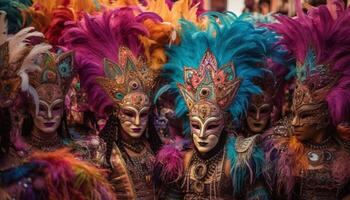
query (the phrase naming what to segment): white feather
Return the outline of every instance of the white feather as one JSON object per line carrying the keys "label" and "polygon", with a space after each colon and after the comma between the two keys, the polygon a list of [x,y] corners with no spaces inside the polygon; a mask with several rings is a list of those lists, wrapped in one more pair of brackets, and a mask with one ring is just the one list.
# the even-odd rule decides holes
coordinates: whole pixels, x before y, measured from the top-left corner
{"label": "white feather", "polygon": [[0,11],[0,45],[4,43],[6,41],[8,36],[7,35],[7,27],[6,12],[4,11]]}
{"label": "white feather", "polygon": [[35,60],[38,56],[39,55],[48,52],[52,47],[53,46],[44,43],[40,43],[42,44],[35,45],[31,50],[27,56],[25,58],[22,63],[22,65],[19,71],[19,73],[24,72],[28,73],[40,70],[40,67],[35,64]]}
{"label": "white feather", "polygon": [[21,90],[24,92],[28,90],[29,86],[29,78],[27,73],[23,71],[19,72],[18,74],[21,78]]}
{"label": "white feather", "polygon": [[14,63],[22,59],[25,54],[27,52],[29,44],[28,44],[30,36],[31,37],[44,37],[44,35],[42,33],[34,31],[33,33],[34,28],[33,27],[29,27],[23,29],[19,32],[8,39],[9,43],[9,52],[10,50],[9,61],[10,63]]}
{"label": "white feather", "polygon": [[36,110],[36,114],[38,114],[39,108],[39,97],[35,89],[30,85],[28,85],[28,90],[27,90],[30,95],[32,96],[35,106]]}

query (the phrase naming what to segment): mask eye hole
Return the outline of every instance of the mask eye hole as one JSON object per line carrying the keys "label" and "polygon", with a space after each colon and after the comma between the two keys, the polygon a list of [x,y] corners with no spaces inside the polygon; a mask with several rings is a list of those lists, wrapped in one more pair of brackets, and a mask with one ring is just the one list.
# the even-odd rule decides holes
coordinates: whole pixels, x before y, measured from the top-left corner
{"label": "mask eye hole", "polygon": [[255,107],[254,106],[250,106],[248,110],[249,113],[256,113],[257,111]]}
{"label": "mask eye hole", "polygon": [[43,105],[39,105],[39,111],[41,112],[45,112],[46,111],[46,107]]}
{"label": "mask eye hole", "polygon": [[140,117],[143,118],[147,117],[148,116],[147,112],[142,112],[144,113],[141,113]]}
{"label": "mask eye hole", "polygon": [[123,112],[122,110],[123,114],[127,116],[128,117],[134,117],[134,113],[128,110],[123,110]]}
{"label": "mask eye hole", "polygon": [[219,124],[212,124],[208,126],[208,130],[215,129],[219,127]]}
{"label": "mask eye hole", "polygon": [[301,119],[305,119],[312,116],[311,115],[310,113],[301,113],[300,116]]}
{"label": "mask eye hole", "polygon": [[198,124],[194,123],[192,123],[191,126],[195,129],[200,129],[200,126]]}
{"label": "mask eye hole", "polygon": [[262,107],[264,108],[261,108],[260,113],[265,114],[266,114],[270,112],[270,108],[266,107]]}

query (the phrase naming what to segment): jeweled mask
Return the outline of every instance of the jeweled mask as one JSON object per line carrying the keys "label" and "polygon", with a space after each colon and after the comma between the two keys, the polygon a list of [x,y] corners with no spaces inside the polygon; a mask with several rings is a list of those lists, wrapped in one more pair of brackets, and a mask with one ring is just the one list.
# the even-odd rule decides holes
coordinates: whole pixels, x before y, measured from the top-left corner
{"label": "jeweled mask", "polygon": [[184,76],[185,84],[178,84],[179,89],[186,102],[189,112],[190,124],[193,140],[196,147],[199,152],[204,153],[208,152],[216,146],[224,127],[224,117],[225,111],[232,102],[236,95],[240,84],[240,79],[236,78],[235,73],[235,69],[233,63],[227,64],[219,68],[215,56],[208,50],[207,50],[199,65],[198,69],[185,67],[184,72]]}
{"label": "jeweled mask", "polygon": [[41,71],[35,73],[30,76],[30,81],[36,91],[38,99],[34,99],[34,101],[30,109],[32,115],[34,120],[34,124],[37,129],[41,131],[47,133],[55,132],[60,125],[64,110],[64,104],[65,96],[69,87],[71,80],[72,76],[73,56],[73,52],[68,52],[61,55],[56,55],[52,53],[45,53],[38,59],[38,63],[40,67]]}
{"label": "jeweled mask", "polygon": [[123,130],[130,136],[134,138],[140,137],[146,128],[148,120],[148,115],[151,104],[150,95],[157,81],[158,73],[147,66],[147,64],[142,57],[136,58],[129,49],[125,47],[121,47],[119,50],[119,57],[118,64],[108,59],[104,59],[104,65],[105,77],[97,77],[96,80],[98,84],[102,87],[112,100],[118,111],[118,117],[121,123]]}
{"label": "jeweled mask", "polygon": [[325,102],[325,98],[332,87],[336,84],[339,79],[339,74],[329,74],[329,64],[316,64],[316,56],[314,50],[310,49],[303,63],[297,63],[297,74],[296,87],[294,92],[292,108],[294,115],[292,122],[296,136],[302,138],[302,134],[307,135],[307,132],[315,132],[320,129],[325,128],[329,125],[330,119],[327,105]]}
{"label": "jeweled mask", "polygon": [[258,77],[253,79],[253,83],[258,86],[262,89],[262,94],[256,94],[252,95],[252,96],[248,110],[247,117],[247,127],[249,131],[255,134],[259,134],[267,127],[271,120],[271,116],[273,111],[273,101],[275,94],[275,92],[278,88],[277,82],[271,73],[265,73],[264,77]]}

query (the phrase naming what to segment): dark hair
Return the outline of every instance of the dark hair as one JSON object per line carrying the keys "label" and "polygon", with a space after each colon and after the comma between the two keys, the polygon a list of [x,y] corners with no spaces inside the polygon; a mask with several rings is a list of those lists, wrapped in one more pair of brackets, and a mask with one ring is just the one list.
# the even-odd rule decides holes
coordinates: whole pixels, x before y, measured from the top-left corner
{"label": "dark hair", "polygon": [[8,108],[1,108],[0,111],[0,128],[1,132],[0,139],[0,157],[2,154],[6,154],[9,148],[10,144],[10,133],[12,125],[11,119],[10,112]]}
{"label": "dark hair", "polygon": [[117,134],[119,126],[119,121],[117,118],[114,114],[110,114],[110,115],[104,127],[101,131],[99,135],[102,140],[106,143],[106,152],[105,154],[107,167],[110,167],[110,160],[114,142],[115,142],[117,138]]}
{"label": "dark hair", "polygon": [[[110,160],[113,148],[114,143],[119,139],[118,135],[120,134],[120,130],[121,130],[119,119],[114,115],[116,114],[110,114],[105,126],[104,127],[101,131],[99,135],[101,139],[103,139],[106,144],[106,151],[105,155],[108,167],[111,167]],[[155,153],[159,150],[162,145],[162,143],[157,133],[153,123],[153,116],[152,112],[149,116],[148,125],[148,136],[149,138],[147,139],[153,152]],[[142,136],[145,137],[145,135]]]}
{"label": "dark hair", "polygon": [[[31,133],[34,127],[33,117],[27,112],[25,115],[24,121],[22,127],[22,136],[27,139],[31,137]],[[62,118],[61,123],[57,130],[58,134],[61,138],[70,138],[70,135],[68,129],[66,116],[66,112],[64,110]]]}

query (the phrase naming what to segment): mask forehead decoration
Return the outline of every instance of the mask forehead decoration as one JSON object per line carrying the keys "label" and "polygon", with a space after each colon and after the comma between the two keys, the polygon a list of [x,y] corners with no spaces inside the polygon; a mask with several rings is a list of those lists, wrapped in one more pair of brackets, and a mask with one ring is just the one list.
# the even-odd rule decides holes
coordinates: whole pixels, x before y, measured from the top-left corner
{"label": "mask forehead decoration", "polygon": [[148,67],[146,63],[142,57],[135,58],[135,57],[129,49],[125,47],[121,47],[119,50],[119,61],[120,62],[116,63],[106,58],[104,60],[104,70],[106,77],[96,77],[97,82],[105,91],[113,101],[114,105],[119,107],[125,105],[131,104],[134,106],[139,106],[150,105],[150,101],[148,97],[151,95],[152,90],[156,83],[156,79],[158,75],[155,71]]}
{"label": "mask forehead decoration", "polygon": [[185,67],[184,72],[184,76],[185,84],[177,84],[180,90],[190,111],[191,116],[195,114],[202,118],[206,118],[211,115],[216,115],[227,108],[232,102],[238,90],[241,81],[235,75],[235,69],[233,63],[226,64],[219,69],[217,63],[215,56],[208,50],[207,50],[204,55],[197,70],[192,68]]}
{"label": "mask forehead decoration", "polygon": [[262,93],[260,94],[253,94],[251,99],[251,103],[255,105],[258,108],[265,104],[273,104],[273,101],[279,88],[278,82],[276,81],[275,77],[272,72],[268,71],[270,72],[265,72],[263,77],[257,77],[253,78],[253,83],[258,86],[262,89]]}
{"label": "mask forehead decoration", "polygon": [[38,97],[33,100],[38,101],[39,99],[43,100],[47,102],[52,102],[59,98],[63,99],[68,91],[72,79],[72,75],[73,59],[74,55],[73,52],[67,52],[60,55],[52,54],[54,53],[47,53],[43,54],[37,61],[39,64],[41,71],[33,74],[30,78],[32,84],[36,90]]}
{"label": "mask forehead decoration", "polygon": [[296,87],[294,92],[293,101],[293,109],[295,110],[299,109],[302,105],[316,104],[320,104],[324,102],[326,97],[329,92],[338,82],[340,77],[338,73],[330,74],[330,73],[328,64],[316,64],[316,58],[315,51],[310,48],[307,54],[303,63],[297,63],[297,76]]}
{"label": "mask forehead decoration", "polygon": [[38,66],[34,62],[34,58],[44,52],[46,52],[52,47],[48,44],[40,43],[35,45],[30,43],[30,38],[33,37],[42,38],[43,34],[39,32],[34,31],[33,27],[24,28],[17,33],[8,37],[7,32],[7,28],[6,14],[4,11],[0,11],[0,58],[0,107],[12,105],[5,102],[13,102],[17,96],[20,90],[27,91],[32,95],[33,88],[28,82],[28,73],[34,72],[38,70]]}

